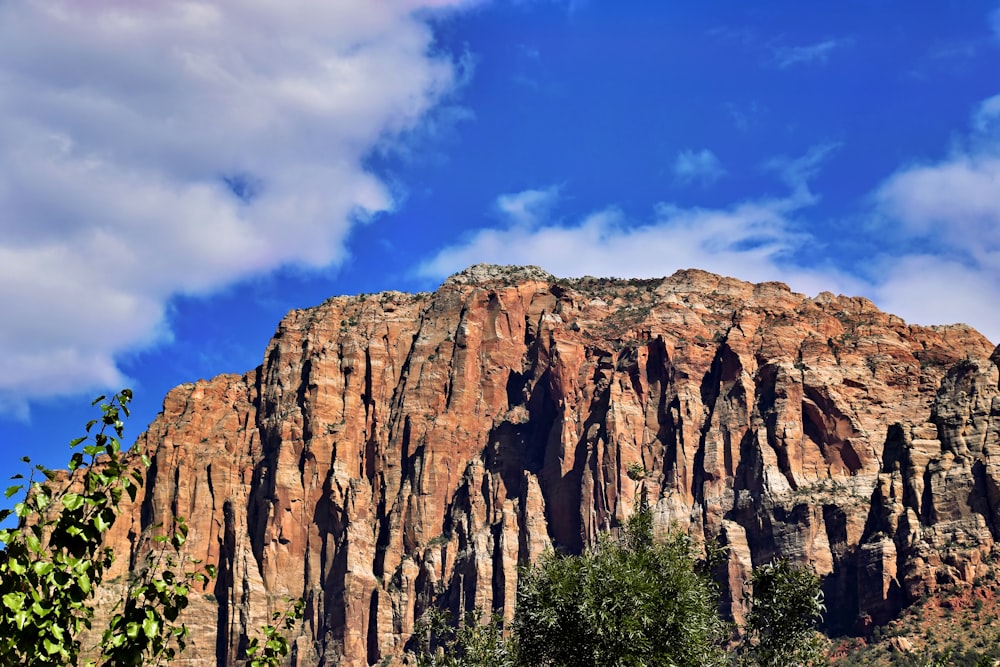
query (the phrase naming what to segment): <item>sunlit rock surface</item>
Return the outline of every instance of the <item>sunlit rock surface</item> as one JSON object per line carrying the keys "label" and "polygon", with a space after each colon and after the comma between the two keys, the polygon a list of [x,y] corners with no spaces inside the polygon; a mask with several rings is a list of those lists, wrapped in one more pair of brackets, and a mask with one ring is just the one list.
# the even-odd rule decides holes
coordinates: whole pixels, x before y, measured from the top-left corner
{"label": "sunlit rock surface", "polygon": [[675,528],[729,548],[718,574],[728,587],[724,607],[740,619],[744,579],[753,567],[782,554],[825,575],[830,626],[847,630],[865,613],[880,621],[941,584],[970,583],[991,566],[1000,520],[1000,434],[997,356],[987,339],[966,326],[918,327],[879,311],[870,301],[823,293],[811,299],[777,283],[751,284],[690,269],[659,280],[558,279],[537,268],[478,266],[450,278],[433,294],[388,293],[333,298],[314,308],[290,312],[280,323],[259,367],[243,376],[228,375],[177,387],[166,396],[163,411],[136,445],[153,459],[143,496],[115,525],[111,539],[120,557],[101,595],[106,608],[121,597],[128,567],[150,547],[147,528],[181,514],[191,526],[186,554],[220,568],[214,586],[193,596],[186,618],[193,635],[183,665],[233,664],[244,641],[292,596],[307,599],[305,622],[296,630],[294,664],[363,666],[401,655],[417,618],[428,605],[513,615],[519,564],[533,561],[548,547],[577,553],[604,531],[618,531],[633,511],[638,485],[625,474],[629,464],[642,464],[658,533]]}

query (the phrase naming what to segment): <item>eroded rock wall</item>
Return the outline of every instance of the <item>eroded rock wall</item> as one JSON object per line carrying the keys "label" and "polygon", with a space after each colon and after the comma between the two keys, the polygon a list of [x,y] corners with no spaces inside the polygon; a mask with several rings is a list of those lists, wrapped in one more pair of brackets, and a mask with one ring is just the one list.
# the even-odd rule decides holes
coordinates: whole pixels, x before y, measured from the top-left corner
{"label": "eroded rock wall", "polygon": [[[335,299],[285,316],[256,371],[180,386],[167,395],[163,412],[136,445],[153,459],[144,495],[114,527],[114,543],[134,561],[149,545],[145,529],[178,513],[190,524],[188,555],[219,566],[219,578],[191,607],[189,664],[232,664],[247,636],[290,596],[307,599],[306,617],[296,639],[296,664],[366,666],[401,655],[416,619],[429,604],[512,616],[519,563],[534,561],[549,546],[577,553],[603,531],[618,531],[632,511],[637,489],[625,469],[642,464],[658,532],[675,528],[730,547],[719,575],[730,585],[726,606],[739,619],[743,579],[753,566],[783,554],[824,574],[832,621],[848,625],[863,611],[886,616],[941,581],[971,582],[991,557],[1000,501],[996,356],[988,340],[965,326],[921,328],[879,311],[867,300],[823,294],[810,299],[776,283],[752,284],[691,270],[660,280],[559,279],[532,268],[472,267],[430,294],[385,293]],[[121,595],[112,583],[101,595]]]}

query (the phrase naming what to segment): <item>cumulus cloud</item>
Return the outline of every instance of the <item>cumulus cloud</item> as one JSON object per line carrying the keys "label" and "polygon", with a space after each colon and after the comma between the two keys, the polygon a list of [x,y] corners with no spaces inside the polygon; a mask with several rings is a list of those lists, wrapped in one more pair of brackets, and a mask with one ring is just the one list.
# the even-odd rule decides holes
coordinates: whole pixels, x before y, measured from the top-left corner
{"label": "cumulus cloud", "polygon": [[122,1],[27,0],[0,4],[0,293],[0,411],[22,412],[28,399],[121,383],[115,355],[170,336],[164,307],[173,294],[207,293],[234,281],[284,265],[329,266],[344,258],[343,241],[351,227],[393,207],[389,189],[363,165],[366,155],[416,127],[456,83],[456,62],[436,52],[425,14],[459,4],[442,0],[308,2],[304,0],[258,0],[236,3],[202,0],[150,4]]}
{"label": "cumulus cloud", "polygon": [[706,148],[699,151],[685,150],[678,153],[673,165],[673,172],[677,181],[683,184],[696,182],[704,186],[711,185],[726,173],[721,163],[714,153]]}
{"label": "cumulus cloud", "polygon": [[972,125],[974,146],[980,151],[997,153],[1000,146],[1000,95],[996,95],[982,102],[974,113]]}
{"label": "cumulus cloud", "polygon": [[779,68],[786,68],[794,65],[815,63],[824,64],[828,61],[830,54],[834,51],[853,44],[853,40],[848,38],[826,40],[809,45],[794,47],[781,47],[774,50],[775,61]]}

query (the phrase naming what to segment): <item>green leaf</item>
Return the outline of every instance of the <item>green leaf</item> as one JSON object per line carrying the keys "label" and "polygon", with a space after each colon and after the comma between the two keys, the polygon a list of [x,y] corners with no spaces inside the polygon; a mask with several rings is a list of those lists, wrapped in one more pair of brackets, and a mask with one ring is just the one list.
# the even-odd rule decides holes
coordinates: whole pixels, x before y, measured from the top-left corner
{"label": "green leaf", "polygon": [[153,615],[152,611],[147,611],[147,615],[142,624],[142,628],[144,633],[147,638],[152,639],[159,636],[159,629],[160,625],[158,620]]}
{"label": "green leaf", "polygon": [[55,569],[55,565],[51,561],[43,560],[33,562],[32,569],[38,576],[43,577],[48,575]]}
{"label": "green leaf", "polygon": [[103,513],[99,513],[94,519],[92,523],[95,528],[101,533],[106,532],[110,528],[111,524],[104,519]]}
{"label": "green leaf", "polygon": [[23,485],[14,485],[16,486],[11,486],[6,489],[5,496],[9,498],[23,489]]}
{"label": "green leaf", "polygon": [[30,609],[34,616],[38,618],[44,618],[52,611],[50,607],[44,606],[39,601],[35,601],[31,606]]}
{"label": "green leaf", "polygon": [[33,499],[37,506],[38,510],[43,510],[50,505],[50,496],[47,488],[35,483],[33,490]]}
{"label": "green leaf", "polygon": [[43,641],[43,646],[47,654],[51,655],[64,652],[62,646],[50,641],[47,637]]}
{"label": "green leaf", "polygon": [[68,510],[73,511],[79,509],[84,503],[83,497],[75,493],[65,493],[62,499],[63,506]]}
{"label": "green leaf", "polygon": [[87,440],[87,436],[83,436],[72,439],[69,444],[70,448],[74,448],[81,443]]}
{"label": "green leaf", "polygon": [[9,609],[15,612],[21,610],[25,601],[25,593],[15,592],[5,594],[2,598],[3,604]]}

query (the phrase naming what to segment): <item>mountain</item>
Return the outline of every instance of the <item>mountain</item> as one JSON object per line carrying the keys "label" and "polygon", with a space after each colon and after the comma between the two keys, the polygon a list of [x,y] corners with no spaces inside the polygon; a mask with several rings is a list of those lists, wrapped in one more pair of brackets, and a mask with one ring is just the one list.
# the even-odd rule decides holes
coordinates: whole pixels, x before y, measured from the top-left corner
{"label": "mountain", "polygon": [[307,599],[306,619],[295,638],[296,664],[362,666],[399,657],[421,611],[430,605],[513,615],[519,564],[533,561],[548,547],[577,553],[603,531],[618,531],[634,508],[637,488],[626,469],[641,464],[658,532],[676,529],[729,547],[720,572],[727,612],[742,617],[743,582],[753,567],[782,554],[824,574],[829,628],[836,633],[885,622],[910,603],[948,587],[967,587],[991,571],[1000,524],[1000,350],[968,326],[911,326],[860,297],[798,295],[781,283],[752,284],[691,269],[657,280],[558,279],[537,268],[478,265],[452,276],[434,293],[343,296],[289,314],[281,321],[259,368],[177,387],[166,396],[162,412],[134,446],[152,459],[143,494],[123,511],[109,538],[120,557],[99,595],[105,610],[123,594],[126,569],[151,548],[150,527],[184,515],[190,527],[186,555],[219,565],[215,587],[194,598],[185,618],[193,634],[186,657],[193,664],[231,664],[243,641],[291,596]]}

